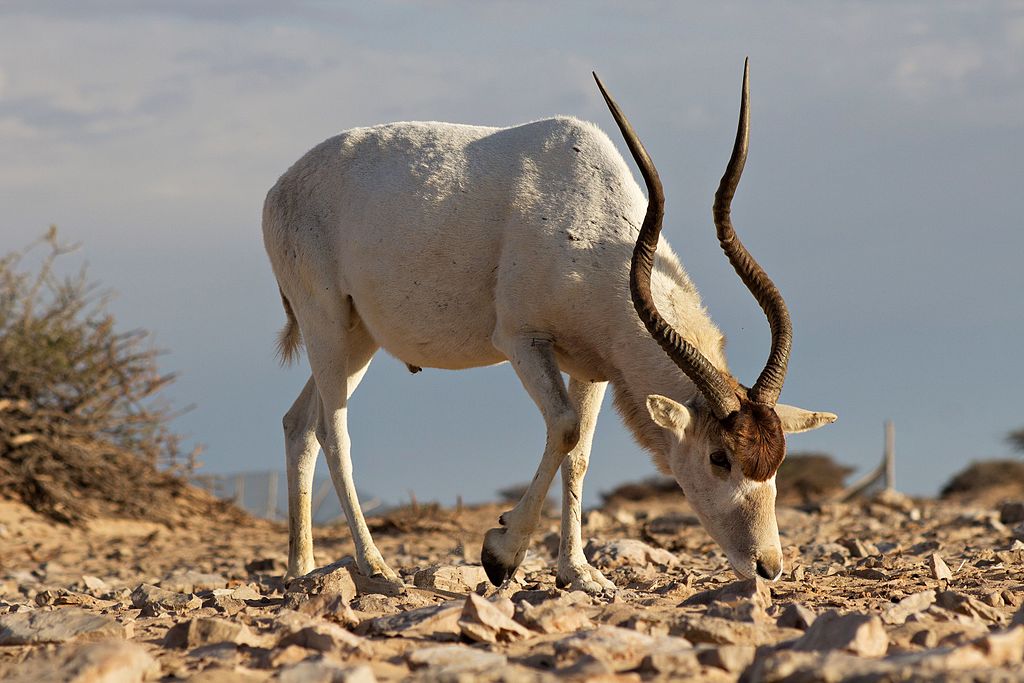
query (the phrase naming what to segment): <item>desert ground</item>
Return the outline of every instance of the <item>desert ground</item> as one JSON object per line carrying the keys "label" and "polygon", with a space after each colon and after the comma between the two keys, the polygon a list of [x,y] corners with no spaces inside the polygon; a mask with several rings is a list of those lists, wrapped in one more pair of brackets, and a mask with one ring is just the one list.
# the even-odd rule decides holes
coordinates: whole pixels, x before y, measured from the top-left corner
{"label": "desert ground", "polygon": [[549,512],[527,558],[512,581],[497,589],[488,583],[478,560],[481,538],[503,508],[495,505],[448,509],[421,503],[370,520],[381,551],[408,585],[400,592],[358,574],[351,562],[352,544],[345,526],[316,529],[318,571],[285,584],[287,533],[285,526],[256,519],[190,491],[170,523],[98,516],[70,526],[39,515],[20,502],[0,501],[0,679],[16,681],[117,681],[144,680],[236,681],[511,680],[901,681],[914,680],[985,681],[1024,680],[1024,504],[999,496],[917,501],[892,492],[849,503],[778,507],[786,567],[779,582],[739,581],[679,493],[633,488],[584,514],[588,557],[618,588],[599,595],[560,591],[554,583],[558,509]]}

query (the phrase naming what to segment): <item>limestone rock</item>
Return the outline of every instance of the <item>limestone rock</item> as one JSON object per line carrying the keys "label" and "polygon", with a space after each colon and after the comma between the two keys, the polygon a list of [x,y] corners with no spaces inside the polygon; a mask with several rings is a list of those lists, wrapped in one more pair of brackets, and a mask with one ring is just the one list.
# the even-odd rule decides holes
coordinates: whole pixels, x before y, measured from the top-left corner
{"label": "limestone rock", "polygon": [[767,620],[767,615],[763,607],[759,603],[752,600],[740,600],[733,602],[716,602],[710,605],[705,616],[727,619],[731,621],[756,622]]}
{"label": "limestone rock", "polygon": [[952,578],[953,574],[943,559],[936,553],[932,553],[929,557],[927,562],[932,578],[939,580],[948,580]]}
{"label": "limestone rock", "polygon": [[467,565],[438,565],[417,572],[414,576],[413,583],[418,587],[460,593],[474,592],[480,584],[489,582],[483,566]]}
{"label": "limestone rock", "polygon": [[697,652],[685,639],[670,636],[656,639],[648,649],[643,661],[642,665],[645,670],[650,670],[671,678],[696,674],[701,665]]}
{"label": "limestone rock", "polygon": [[346,627],[353,627],[359,623],[359,619],[342,595],[332,594],[322,594],[310,597],[293,608],[298,612],[312,616],[322,617]]}
{"label": "limestone rock", "polygon": [[776,622],[779,627],[805,630],[812,625],[816,617],[815,613],[805,606],[799,603],[791,603],[786,605]]}
{"label": "limestone rock", "polygon": [[543,601],[535,605],[524,600],[518,604],[515,617],[518,622],[535,631],[546,634],[575,632],[594,628],[593,624],[582,606],[591,604],[590,597],[579,591],[563,594],[557,598]]}
{"label": "limestone rock", "polygon": [[176,625],[168,631],[163,642],[164,647],[177,648],[192,648],[223,643],[258,646],[263,641],[256,636],[243,624],[210,617],[200,617]]}
{"label": "limestone rock", "polygon": [[219,574],[207,573],[191,570],[186,570],[172,573],[159,582],[159,586],[166,590],[178,593],[192,593],[226,588],[228,582],[226,578]]}
{"label": "limestone rock", "polygon": [[142,616],[156,616],[163,613],[181,614],[202,607],[202,600],[194,595],[174,592],[149,584],[140,584],[131,594],[131,601],[134,607],[142,610]]}
{"label": "limestone rock", "polygon": [[907,596],[894,605],[883,612],[881,616],[882,620],[887,624],[901,624],[905,622],[910,615],[919,613],[927,609],[936,601],[936,594],[934,590],[926,590]]}
{"label": "limestone rock", "polygon": [[702,664],[715,667],[731,673],[738,673],[744,670],[755,660],[756,648],[752,645],[725,645],[703,650],[698,653],[698,661]]}
{"label": "limestone rock", "polygon": [[985,604],[969,595],[947,590],[939,593],[936,599],[936,605],[955,613],[983,619],[990,622],[1001,623],[1005,621],[1005,617],[1001,611]]}
{"label": "limestone rock", "polygon": [[361,623],[357,629],[358,633],[379,636],[401,636],[419,638],[431,638],[437,640],[457,640],[462,631],[458,621],[464,605],[463,600],[457,600],[372,619]]}
{"label": "limestone rock", "polygon": [[90,575],[82,575],[82,585],[84,585],[86,589],[94,594],[102,594],[110,590],[109,584],[101,578]]}
{"label": "limestone rock", "polygon": [[346,557],[339,561],[314,570],[306,575],[292,579],[286,586],[286,598],[292,598],[292,607],[311,595],[328,594],[340,594],[346,603],[350,602],[358,596],[378,595],[389,596],[405,595],[405,588],[380,578],[367,576],[359,571],[353,558]]}
{"label": "limestone rock", "polygon": [[286,590],[288,594],[298,594],[305,596],[324,594],[340,595],[346,604],[356,597],[357,591],[353,570],[355,565],[346,558],[341,561],[318,568],[307,574],[293,579],[287,583]]}
{"label": "limestone rock", "polygon": [[555,642],[554,647],[559,660],[574,660],[584,657],[590,657],[602,663],[614,672],[626,671],[638,667],[654,648],[655,638],[627,629],[603,625],[594,630],[584,631]]}
{"label": "limestone rock", "polygon": [[54,611],[33,610],[26,612],[11,613],[0,616],[0,645],[19,645],[45,643],[59,643],[72,640],[89,641],[112,639],[126,639],[132,636],[131,627],[120,623],[111,617],[92,613],[76,608],[67,608]]}
{"label": "limestone rock", "polygon": [[678,564],[678,558],[669,551],[653,547],[641,541],[633,539],[620,539],[601,544],[593,542],[589,543],[585,549],[586,558],[596,567],[600,569],[611,569],[623,566],[642,566],[652,563],[671,567]]}
{"label": "limestone rock", "polygon": [[360,650],[363,645],[364,639],[335,624],[322,620],[297,630],[286,636],[278,643],[278,647],[287,647],[291,645],[295,645],[325,653],[348,653]]}
{"label": "limestone rock", "polygon": [[984,636],[973,642],[971,646],[983,653],[987,664],[994,667],[1013,665],[1020,665],[1024,659],[1024,626],[1017,626],[1007,631],[994,633]]}
{"label": "limestone rock", "polygon": [[459,620],[459,625],[463,635],[473,641],[491,643],[506,643],[528,638],[532,636],[532,632],[512,619],[514,608],[511,602],[506,598],[499,598],[497,605],[471,592],[467,598]]}
{"label": "limestone rock", "polygon": [[770,608],[772,604],[771,592],[767,582],[759,578],[754,578],[731,583],[719,588],[696,593],[683,601],[682,606],[699,605],[707,605],[718,602],[728,603],[743,600],[749,600],[757,604],[764,609]]}
{"label": "limestone rock", "polygon": [[12,678],[7,678],[8,683],[36,683],[42,681],[65,681],[69,683],[126,683],[154,678],[159,675],[160,667],[150,654],[140,645],[132,642],[104,641],[59,650],[53,655],[31,658],[20,665]]}
{"label": "limestone rock", "polygon": [[842,650],[865,657],[880,657],[886,653],[888,646],[888,637],[881,620],[877,616],[864,614],[849,614],[841,615],[833,611],[828,611],[819,616],[800,639],[792,646],[795,651],[815,651]]}
{"label": "limestone rock", "polygon": [[276,679],[280,683],[376,683],[377,679],[372,670],[367,664],[343,667],[320,658],[310,658],[279,670]]}
{"label": "limestone rock", "polygon": [[427,668],[435,678],[460,674],[478,674],[507,665],[507,656],[461,645],[440,645],[415,650],[406,658],[412,668]]}

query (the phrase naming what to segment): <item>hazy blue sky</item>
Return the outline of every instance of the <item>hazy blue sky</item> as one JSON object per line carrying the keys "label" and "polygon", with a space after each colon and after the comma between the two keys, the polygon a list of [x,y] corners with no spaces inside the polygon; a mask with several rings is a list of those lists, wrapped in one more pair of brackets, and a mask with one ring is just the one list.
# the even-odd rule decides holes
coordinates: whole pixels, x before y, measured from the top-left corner
{"label": "hazy blue sky", "polygon": [[[739,232],[787,296],[797,336],[783,401],[839,413],[835,426],[790,439],[790,451],[824,450],[863,470],[878,461],[885,417],[896,419],[899,485],[910,492],[932,492],[971,458],[1007,455],[1005,432],[1023,424],[1021,345],[1024,334],[1024,2],[533,3],[479,2],[50,2],[35,0],[0,4],[0,249],[20,248],[55,222],[68,240],[81,241],[94,278],[120,293],[113,306],[125,326],[150,328],[167,354],[164,366],[182,373],[171,397],[198,408],[179,420],[179,428],[207,446],[207,469],[224,472],[282,467],[280,418],[307,377],[307,365],[281,370],[273,357],[273,339],[284,318],[259,233],[265,190],[309,147],[345,128],[396,120],[430,119],[502,126],[565,113],[613,126],[589,74],[596,68],[630,116],[660,169],[668,195],[666,232],[730,341],[730,364],[739,377],[751,382],[767,354],[768,325],[718,250],[709,213],[712,196],[732,145],[742,57],[752,58],[752,154],[733,210]],[[508,366],[454,373],[428,370],[416,376],[382,353],[354,399],[351,413],[356,479],[362,489],[394,501],[413,489],[420,498],[483,500],[504,485],[530,480],[543,444],[543,422]],[[587,499],[619,482],[654,472],[606,404],[595,443]]]}

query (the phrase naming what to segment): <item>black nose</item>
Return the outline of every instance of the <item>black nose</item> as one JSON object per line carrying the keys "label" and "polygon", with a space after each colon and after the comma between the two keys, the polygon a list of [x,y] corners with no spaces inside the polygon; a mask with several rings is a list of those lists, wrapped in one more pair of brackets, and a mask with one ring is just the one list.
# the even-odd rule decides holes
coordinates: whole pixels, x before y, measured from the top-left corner
{"label": "black nose", "polygon": [[769,580],[773,580],[776,576],[768,570],[760,559],[756,563],[756,571],[759,576],[765,579]]}

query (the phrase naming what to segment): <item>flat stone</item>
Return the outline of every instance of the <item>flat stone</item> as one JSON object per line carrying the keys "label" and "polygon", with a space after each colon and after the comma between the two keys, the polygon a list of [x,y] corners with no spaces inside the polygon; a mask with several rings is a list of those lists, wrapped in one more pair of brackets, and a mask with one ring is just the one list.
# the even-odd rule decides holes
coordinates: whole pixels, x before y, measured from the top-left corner
{"label": "flat stone", "polygon": [[936,594],[934,590],[926,590],[907,596],[894,605],[883,612],[881,616],[882,621],[888,624],[900,624],[905,623],[907,618],[913,614],[919,613],[927,609],[936,601]]}
{"label": "flat stone", "polygon": [[20,645],[46,643],[59,643],[73,640],[82,641],[91,641],[111,639],[127,639],[133,635],[131,626],[120,623],[108,616],[91,613],[77,608],[67,608],[52,611],[36,610],[8,614],[0,616],[0,645]]}
{"label": "flat stone", "polygon": [[101,578],[90,575],[82,575],[82,583],[86,588],[88,590],[94,593],[104,593],[110,590],[109,584]]}
{"label": "flat stone", "polygon": [[461,633],[459,620],[465,601],[457,600],[376,618],[360,623],[357,632],[368,635],[387,636],[401,636],[417,638],[429,638],[437,640],[457,640]]}
{"label": "flat stone", "polygon": [[286,588],[287,594],[295,593],[307,596],[323,594],[340,595],[347,604],[357,596],[357,589],[353,575],[351,563],[343,560],[338,562],[318,568],[307,574],[293,579],[287,583]]}
{"label": "flat stone", "polygon": [[131,602],[134,607],[142,610],[142,616],[157,616],[163,613],[181,614],[202,607],[202,600],[194,595],[174,592],[149,584],[140,584],[131,594]]}
{"label": "flat stone", "polygon": [[973,642],[971,646],[982,652],[988,665],[996,667],[1021,664],[1024,659],[1024,626],[1016,626],[1007,631],[994,633],[984,636]]}
{"label": "flat stone", "polygon": [[861,559],[880,554],[878,549],[875,545],[857,538],[845,539],[837,541],[842,545],[850,552],[850,556],[854,558]]}
{"label": "flat stone", "polygon": [[176,625],[168,631],[163,642],[164,647],[175,648],[192,648],[227,643],[238,645],[260,646],[263,640],[256,636],[243,624],[210,617],[200,617]]}
{"label": "flat stone", "polygon": [[357,596],[373,594],[396,596],[404,593],[404,588],[382,579],[366,576],[359,571],[353,558],[347,557],[339,561],[314,570],[307,574],[289,581],[286,587],[288,593],[302,593],[307,595],[326,594],[341,594],[347,603]]}
{"label": "flat stone", "polygon": [[614,672],[628,671],[639,666],[654,647],[655,639],[632,630],[603,625],[594,630],[584,631],[555,642],[554,647],[559,660],[576,660],[582,657],[590,657],[602,663]]}
{"label": "flat stone", "polygon": [[547,634],[575,632],[595,628],[583,607],[591,604],[590,597],[579,591],[575,591],[534,605],[523,600],[518,604],[515,617],[518,622],[535,631]]}
{"label": "flat stone", "polygon": [[115,641],[106,641],[59,649],[55,654],[31,658],[20,664],[14,677],[5,679],[10,683],[36,683],[42,681],[66,681],[74,683],[124,683],[153,679],[159,676],[160,666],[142,646],[133,642]]}
{"label": "flat stone", "polygon": [[419,571],[414,575],[413,582],[415,586],[430,589],[442,590],[450,592],[465,593],[473,591],[482,583],[488,583],[486,572],[482,566],[470,565],[438,565]]}
{"label": "flat stone", "polygon": [[325,653],[349,653],[360,650],[364,644],[364,639],[337,625],[326,621],[320,621],[292,632],[279,641],[278,647],[287,647],[291,645],[295,645]]}
{"label": "flat stone", "polygon": [[756,652],[756,647],[752,645],[724,645],[714,648],[703,649],[697,654],[698,660],[703,665],[715,667],[731,673],[739,673],[748,667],[754,660]]}
{"label": "flat stone", "polygon": [[733,621],[715,617],[705,616],[701,617],[685,617],[679,620],[673,627],[671,631],[672,635],[678,635],[695,644],[710,644],[714,645],[737,644],[752,644],[759,645],[773,642],[778,638],[778,634],[772,632],[762,623],[757,624],[748,622]]}
{"label": "flat stone", "polygon": [[510,600],[503,598],[498,599],[499,604],[495,604],[471,592],[467,598],[458,623],[463,635],[473,641],[491,643],[507,643],[529,638],[535,634],[512,619],[514,608]]}
{"label": "flat stone", "polygon": [[966,616],[979,618],[990,622],[1003,623],[1007,617],[999,610],[989,606],[969,595],[947,590],[938,593],[936,600],[937,605],[952,612]]}
{"label": "flat stone", "polygon": [[415,650],[407,656],[407,660],[412,668],[427,668],[435,677],[462,674],[482,673],[507,665],[507,659],[505,655],[460,645],[439,645]]}
{"label": "flat stone", "polygon": [[849,614],[841,615],[833,611],[828,611],[819,616],[800,639],[795,642],[792,648],[796,651],[818,651],[841,650],[866,657],[882,657],[888,649],[888,637],[881,620],[877,616],[864,614]]}
{"label": "flat stone", "polygon": [[677,678],[681,676],[695,674],[701,667],[697,652],[685,639],[670,636],[657,639],[648,649],[641,664],[644,669]]}
{"label": "flat stone", "polygon": [[276,680],[280,683],[376,683],[377,679],[369,665],[364,664],[352,666],[340,666],[320,658],[311,658],[283,668],[277,673]]}
{"label": "flat stone", "polygon": [[653,547],[641,541],[633,539],[621,539],[603,543],[590,542],[585,549],[586,558],[596,567],[603,569],[611,569],[624,566],[642,566],[652,563],[671,567],[677,565],[679,561],[674,554],[666,550]]}
{"label": "flat stone", "polygon": [[359,623],[359,619],[342,595],[323,594],[313,596],[297,605],[294,609],[300,613],[322,617],[346,627],[352,627]]}
{"label": "flat stone", "polygon": [[806,630],[814,621],[817,615],[814,611],[799,603],[791,603],[786,605],[776,622],[779,627]]}
{"label": "flat stone", "polygon": [[710,604],[705,616],[724,618],[732,621],[753,622],[767,621],[767,615],[765,609],[757,602],[750,600],[740,600],[733,602],[717,602]]}
{"label": "flat stone", "polygon": [[835,683],[839,681],[904,680],[895,678],[883,678],[884,673],[891,668],[886,663],[862,658],[843,652],[803,652],[791,650],[782,650],[756,660],[743,674],[743,679],[763,683],[797,682],[802,683]]}
{"label": "flat stone", "polygon": [[721,587],[696,593],[683,601],[682,606],[699,605],[707,605],[717,602],[735,602],[739,600],[749,600],[754,602],[764,609],[770,608],[772,604],[771,592],[767,582],[759,578],[755,578],[733,582]]}
{"label": "flat stone", "polygon": [[178,593],[190,593],[225,588],[228,582],[226,578],[219,574],[189,570],[181,572],[174,572],[159,582],[159,586],[163,589]]}

